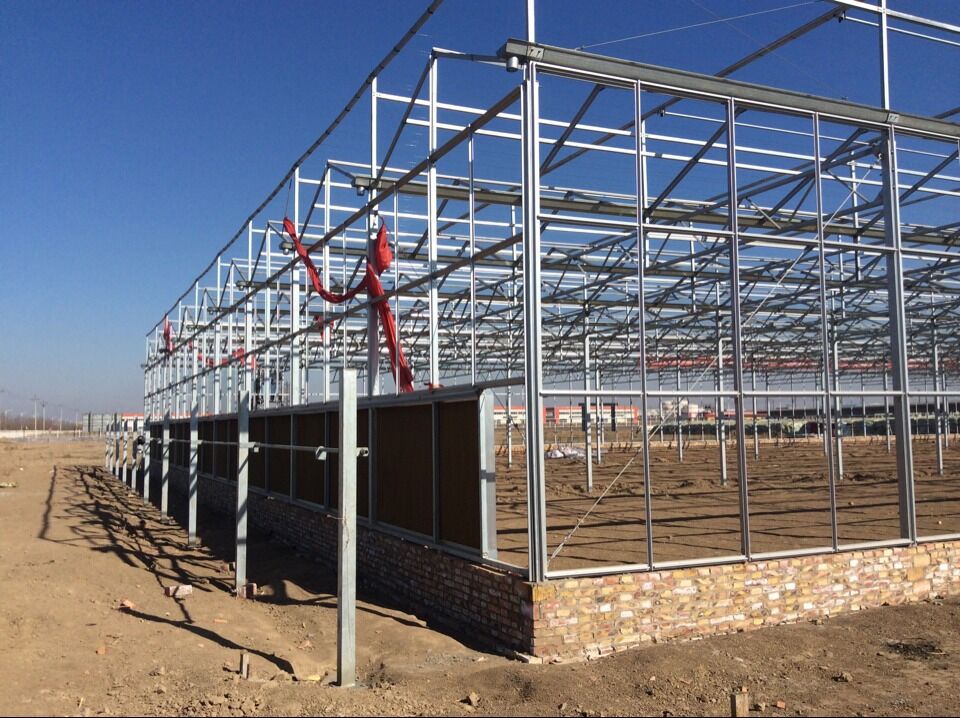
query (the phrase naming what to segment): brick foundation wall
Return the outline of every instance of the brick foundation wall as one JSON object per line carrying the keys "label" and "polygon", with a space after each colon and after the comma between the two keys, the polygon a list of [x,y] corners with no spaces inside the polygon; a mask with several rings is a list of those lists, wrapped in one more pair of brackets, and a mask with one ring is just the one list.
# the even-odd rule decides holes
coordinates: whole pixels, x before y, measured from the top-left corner
{"label": "brick foundation wall", "polygon": [[[358,580],[362,586],[454,633],[501,651],[517,651],[541,660],[593,658],[652,642],[696,638],[834,615],[866,608],[960,594],[960,541],[944,542],[702,567],[528,583],[519,578],[428,546],[360,525],[358,541]],[[336,564],[336,519],[323,512],[251,491],[249,521],[254,526],[328,565]],[[236,485],[200,478],[200,503],[228,516],[235,515]],[[186,494],[185,472],[173,470],[172,492]]]}
{"label": "brick foundation wall", "polygon": [[[483,566],[426,545],[358,525],[358,582],[364,588],[415,614],[468,640],[505,652],[528,652],[532,643],[530,602],[532,585],[511,574]],[[337,520],[325,512],[259,493],[250,491],[248,519],[251,525],[323,563],[335,567],[337,559]],[[218,513],[234,517],[236,509],[236,486],[232,483],[201,477],[198,495],[200,503]],[[187,489],[186,471],[171,469],[171,490],[185,497]],[[250,567],[251,580],[255,580],[256,570]]]}
{"label": "brick foundation wall", "polygon": [[544,582],[533,587],[533,654],[542,657],[595,657],[654,641],[700,637],[816,618],[873,607],[920,600],[937,595],[960,594],[960,542],[954,541],[756,562]]}

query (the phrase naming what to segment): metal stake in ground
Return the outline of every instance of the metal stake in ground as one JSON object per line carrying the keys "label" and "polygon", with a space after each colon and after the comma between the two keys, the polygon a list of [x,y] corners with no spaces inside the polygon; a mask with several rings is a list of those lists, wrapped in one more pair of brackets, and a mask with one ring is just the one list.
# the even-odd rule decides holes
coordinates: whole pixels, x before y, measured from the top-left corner
{"label": "metal stake in ground", "polygon": [[342,687],[355,686],[356,675],[355,617],[356,609],[356,474],[357,454],[356,431],[356,393],[357,371],[345,367],[341,373],[340,392],[339,463],[340,470],[339,493],[340,516],[338,546],[338,578],[337,671],[338,685]]}

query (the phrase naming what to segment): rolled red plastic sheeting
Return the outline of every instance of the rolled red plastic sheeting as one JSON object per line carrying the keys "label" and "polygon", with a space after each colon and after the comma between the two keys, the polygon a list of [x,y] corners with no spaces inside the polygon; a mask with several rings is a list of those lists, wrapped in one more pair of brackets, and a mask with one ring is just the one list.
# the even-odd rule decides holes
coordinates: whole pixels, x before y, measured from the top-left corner
{"label": "rolled red plastic sheeting", "polygon": [[389,245],[386,225],[381,223],[371,257],[372,261],[367,263],[364,277],[358,285],[342,294],[332,293],[324,287],[320,276],[309,254],[304,247],[293,223],[289,218],[284,218],[283,223],[284,229],[293,241],[298,255],[303,262],[315,291],[326,301],[336,304],[340,304],[354,297],[362,291],[366,291],[377,311],[385,336],[392,372],[402,392],[412,392],[414,377],[397,338],[396,323],[388,301],[384,297],[384,292],[379,276],[392,265],[393,255]]}

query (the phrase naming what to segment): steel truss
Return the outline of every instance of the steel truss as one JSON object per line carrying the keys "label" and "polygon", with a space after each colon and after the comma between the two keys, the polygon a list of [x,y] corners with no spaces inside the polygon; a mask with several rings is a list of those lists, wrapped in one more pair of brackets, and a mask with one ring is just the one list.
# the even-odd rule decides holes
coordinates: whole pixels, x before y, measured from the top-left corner
{"label": "steel truss", "polygon": [[[960,126],[945,118],[925,117],[739,82],[725,76],[851,9],[881,16],[882,82],[886,84],[886,12],[849,0],[711,77],[518,40],[509,40],[494,58],[434,50],[409,95],[382,89],[377,75],[369,85],[370,162],[304,157],[290,179],[287,203],[327,287],[339,292],[359,282],[377,225],[385,220],[397,260],[382,281],[419,389],[468,384],[502,391],[508,404],[524,403],[530,526],[528,574],[533,581],[564,573],[549,571],[545,530],[543,406],[569,402],[631,401],[644,408],[649,421],[640,446],[667,420],[661,402],[686,397],[715,405],[719,438],[731,430],[738,461],[743,557],[751,557],[746,462],[748,428],[762,405],[777,397],[820,423],[829,462],[835,551],[839,549],[833,488],[843,478],[841,424],[856,406],[882,413],[889,436],[910,437],[912,411],[933,414],[938,445],[951,439],[950,408],[960,359]],[[255,409],[329,401],[343,366],[357,367],[366,396],[397,394],[369,296],[336,307],[313,293],[306,273],[283,236],[281,194],[265,204],[166,315],[174,330],[173,350],[166,351],[162,319],[146,335],[145,414],[150,422],[191,415],[236,413],[241,390]],[[503,94],[482,108],[440,99],[440,65],[456,95],[461,68],[488,73]],[[896,441],[902,542],[917,541],[910,441]],[[647,565],[657,567],[647,514]],[[649,515],[650,470],[645,449],[643,467]]]}

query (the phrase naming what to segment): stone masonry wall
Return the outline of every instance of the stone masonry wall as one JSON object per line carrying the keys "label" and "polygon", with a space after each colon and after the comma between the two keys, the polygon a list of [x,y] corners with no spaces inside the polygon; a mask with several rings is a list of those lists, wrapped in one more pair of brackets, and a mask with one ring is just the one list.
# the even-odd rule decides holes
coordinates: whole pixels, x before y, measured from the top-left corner
{"label": "stone masonry wall", "polygon": [[[960,541],[934,543],[722,565],[528,583],[514,576],[403,538],[360,526],[358,545],[358,578],[362,586],[440,626],[495,649],[532,655],[533,660],[581,659],[597,657],[651,642],[695,638],[829,616],[867,608],[960,594]],[[251,492],[249,520],[251,524],[325,563],[336,564],[336,519],[321,511]],[[201,503],[232,517],[235,510],[235,485],[201,478],[199,495]],[[185,494],[185,477],[174,471],[172,490]]]}
{"label": "stone masonry wall", "polygon": [[[466,639],[504,652],[529,651],[532,639],[529,606],[532,585],[513,575],[483,566],[425,545],[359,525],[357,553],[359,584],[374,593]],[[248,520],[251,525],[323,563],[335,567],[337,559],[337,519],[325,512],[250,491]],[[201,477],[198,495],[200,503],[219,513],[234,516],[236,508],[236,485]],[[179,470],[172,470],[171,490],[186,495],[186,474]],[[256,566],[249,566],[250,580],[256,581]]]}
{"label": "stone masonry wall", "polygon": [[533,655],[544,657],[593,657],[655,641],[699,637],[839,614],[871,607],[915,601],[938,595],[960,594],[960,542],[946,542],[707,567],[552,581],[533,586]]}

